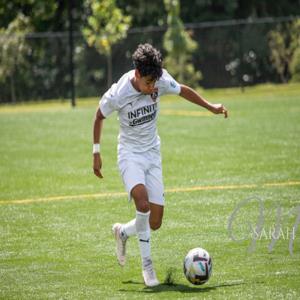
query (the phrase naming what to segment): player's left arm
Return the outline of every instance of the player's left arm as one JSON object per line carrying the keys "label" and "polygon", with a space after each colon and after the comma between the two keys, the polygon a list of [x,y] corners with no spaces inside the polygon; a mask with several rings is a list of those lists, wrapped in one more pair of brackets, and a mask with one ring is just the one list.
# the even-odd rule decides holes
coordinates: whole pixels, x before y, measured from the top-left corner
{"label": "player's left arm", "polygon": [[205,108],[215,114],[224,114],[225,119],[226,118],[228,117],[228,112],[224,105],[222,104],[213,104],[209,102],[206,100],[201,96],[193,89],[185,85],[181,84],[181,86],[180,84],[181,90],[179,95],[189,101]]}

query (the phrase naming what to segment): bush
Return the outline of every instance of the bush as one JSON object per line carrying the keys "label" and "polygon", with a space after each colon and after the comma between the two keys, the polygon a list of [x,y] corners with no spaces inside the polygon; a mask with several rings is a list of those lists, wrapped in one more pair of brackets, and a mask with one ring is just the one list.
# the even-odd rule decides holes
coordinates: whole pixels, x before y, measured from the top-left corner
{"label": "bush", "polygon": [[292,76],[291,80],[294,82],[300,82],[300,48],[297,48],[293,54],[293,56],[290,65],[290,72]]}

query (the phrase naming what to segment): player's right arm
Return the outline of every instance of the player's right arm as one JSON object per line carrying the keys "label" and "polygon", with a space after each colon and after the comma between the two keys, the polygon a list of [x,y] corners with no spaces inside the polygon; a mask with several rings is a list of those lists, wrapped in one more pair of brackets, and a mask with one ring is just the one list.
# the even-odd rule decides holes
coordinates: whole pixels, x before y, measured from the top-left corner
{"label": "player's right arm", "polygon": [[[93,130],[93,141],[94,145],[100,144],[101,134],[103,126],[103,121],[105,118],[102,113],[99,107],[98,108],[95,115]],[[100,153],[100,149],[99,151],[93,149],[93,170],[95,175],[100,178],[103,178],[101,171],[102,166],[102,162]]]}

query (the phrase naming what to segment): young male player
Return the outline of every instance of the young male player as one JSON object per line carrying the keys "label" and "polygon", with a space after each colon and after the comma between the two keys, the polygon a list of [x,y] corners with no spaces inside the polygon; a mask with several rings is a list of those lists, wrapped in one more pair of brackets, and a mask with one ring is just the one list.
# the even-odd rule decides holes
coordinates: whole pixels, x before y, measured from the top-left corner
{"label": "young male player", "polygon": [[129,196],[135,201],[136,215],[134,219],[125,224],[113,224],[113,231],[116,241],[116,253],[118,261],[122,267],[125,263],[126,241],[130,236],[137,235],[142,259],[142,274],[146,286],[155,286],[159,284],[151,259],[150,244],[150,229],[155,230],[159,229],[162,222],[164,207],[164,191],[160,151],[160,139],[157,133],[156,123],[159,109],[159,96],[166,94],[177,94],[186,99],[209,110],[216,114],[224,114],[227,118],[227,109],[221,104],[211,104],[200,96],[196,91],[185,85],[177,83],[162,66],[162,57],[159,51],[149,44],[140,44],[132,56],[134,69],[123,75],[103,96],[97,109],[93,129],[93,167],[95,175],[102,179],[101,169],[102,165],[100,153],[100,140],[103,124],[103,120],[115,111],[118,113],[120,127],[118,141],[118,162],[120,173]]}

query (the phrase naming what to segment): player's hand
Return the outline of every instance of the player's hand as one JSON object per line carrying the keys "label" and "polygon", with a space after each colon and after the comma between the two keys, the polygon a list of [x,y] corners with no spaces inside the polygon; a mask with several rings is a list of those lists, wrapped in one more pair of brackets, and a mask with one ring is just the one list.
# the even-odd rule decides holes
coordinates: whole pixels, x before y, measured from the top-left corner
{"label": "player's hand", "polygon": [[101,158],[100,153],[96,153],[94,154],[93,155],[93,170],[95,175],[100,178],[104,178],[103,177],[101,173],[102,162]]}
{"label": "player's hand", "polygon": [[224,104],[213,104],[211,108],[211,111],[216,114],[224,114],[225,119],[226,118],[228,117],[228,113],[227,109],[222,105]]}

